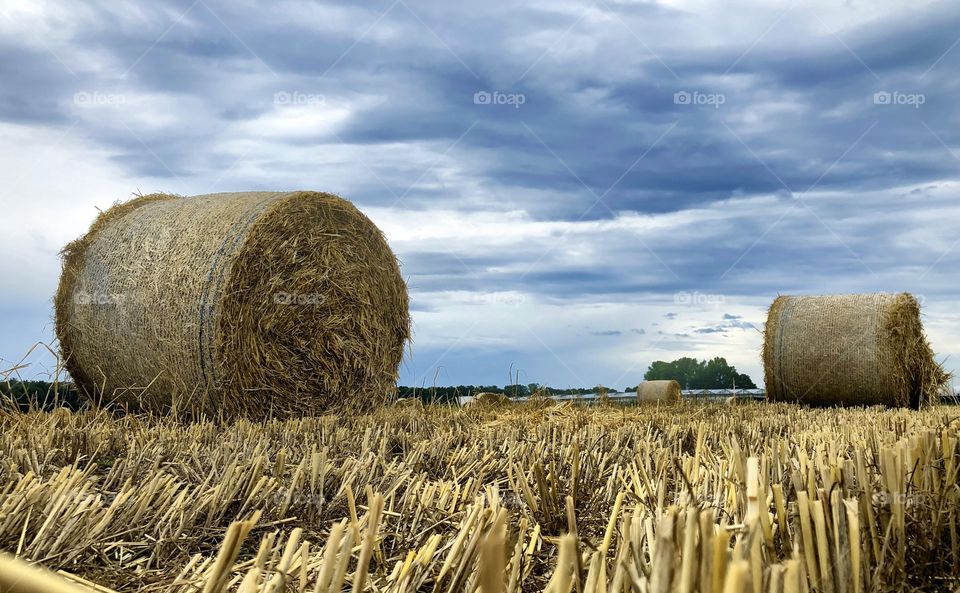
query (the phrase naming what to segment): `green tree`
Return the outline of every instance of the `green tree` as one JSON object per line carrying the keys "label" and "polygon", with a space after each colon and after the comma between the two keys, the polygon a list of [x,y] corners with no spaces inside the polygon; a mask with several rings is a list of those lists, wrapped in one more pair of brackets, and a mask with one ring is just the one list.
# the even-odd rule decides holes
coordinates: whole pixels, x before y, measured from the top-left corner
{"label": "green tree", "polygon": [[503,393],[509,397],[522,397],[530,395],[529,389],[527,385],[519,384],[512,385],[508,385],[503,388]]}
{"label": "green tree", "polygon": [[682,388],[698,388],[696,385],[698,377],[702,370],[702,363],[695,358],[685,357],[670,362],[656,361],[651,364],[644,376],[644,380],[668,380],[673,379],[678,381]]}
{"label": "green tree", "polygon": [[37,380],[20,381],[11,379],[7,381],[0,381],[0,410],[11,407],[26,411],[34,409],[45,410],[51,410],[60,407],[65,407],[75,410],[79,410],[84,402],[73,383],[61,382],[54,384],[49,382]]}
{"label": "green tree", "polygon": [[739,373],[722,356],[702,361],[689,357],[684,357],[670,362],[656,361],[651,364],[644,376],[644,380],[677,380],[683,389],[714,389],[731,388],[735,386],[739,389],[755,389],[756,385],[747,374]]}

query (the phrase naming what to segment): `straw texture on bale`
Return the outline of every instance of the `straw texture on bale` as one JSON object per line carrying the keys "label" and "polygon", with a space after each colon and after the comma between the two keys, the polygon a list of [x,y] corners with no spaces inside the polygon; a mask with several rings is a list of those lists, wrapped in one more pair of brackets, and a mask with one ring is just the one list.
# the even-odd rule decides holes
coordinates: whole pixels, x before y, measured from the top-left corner
{"label": "straw texture on bale", "polygon": [[638,401],[679,401],[681,398],[681,385],[675,380],[655,380],[653,381],[645,381],[638,386],[637,391]]}
{"label": "straw texture on bale", "polygon": [[765,331],[763,357],[767,399],[774,401],[788,401],[820,406],[839,405],[880,405],[917,408],[939,400],[939,393],[949,377],[935,361],[934,354],[923,331],[919,302],[910,293],[892,294],[877,293],[827,296],[779,296],[769,310]]}
{"label": "straw texture on bale", "polygon": [[393,391],[410,324],[407,292],[397,261],[378,228],[350,203],[332,194],[302,191],[229,193],[187,197],[153,193],[116,206],[100,214],[87,234],[63,249],[63,271],[55,300],[56,330],[67,369],[82,391],[99,401],[155,411],[188,410],[256,416],[304,413],[337,407],[359,410],[383,404]]}

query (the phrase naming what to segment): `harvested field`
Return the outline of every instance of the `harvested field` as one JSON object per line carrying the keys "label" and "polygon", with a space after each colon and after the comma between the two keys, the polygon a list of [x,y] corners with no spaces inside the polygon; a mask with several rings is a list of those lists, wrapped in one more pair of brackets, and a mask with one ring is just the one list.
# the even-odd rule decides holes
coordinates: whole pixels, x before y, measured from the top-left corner
{"label": "harvested field", "polygon": [[566,406],[393,407],[372,414],[254,422],[180,424],[167,419],[110,416],[102,412],[0,413],[0,549],[68,575],[88,591],[353,591],[756,592],[954,591],[960,584],[960,490],[958,486],[960,409],[939,406],[922,411],[878,409],[803,409],[787,404],[741,406],[662,404],[626,408],[585,408]]}

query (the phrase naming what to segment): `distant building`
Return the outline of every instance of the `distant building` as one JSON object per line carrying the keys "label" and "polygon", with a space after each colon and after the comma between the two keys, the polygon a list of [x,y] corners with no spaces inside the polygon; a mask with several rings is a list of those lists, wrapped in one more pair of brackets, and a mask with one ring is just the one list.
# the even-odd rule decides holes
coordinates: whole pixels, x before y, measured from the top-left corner
{"label": "distant building", "polygon": [[[764,389],[704,389],[700,390],[682,390],[682,399],[724,402],[728,397],[760,400],[765,399],[766,393]],[[600,395],[596,393],[588,394],[568,394],[552,395],[548,398],[557,402],[576,402],[588,405],[596,404],[600,400]],[[634,403],[637,399],[637,393],[632,392],[609,392],[605,395],[611,403]],[[476,396],[459,396],[458,401],[461,406],[474,400]],[[531,398],[527,396],[509,399],[518,402],[522,402]]]}
{"label": "distant building", "polygon": [[696,389],[683,390],[682,395],[683,399],[695,399],[724,400],[729,397],[737,397],[755,399],[765,399],[766,395],[765,389],[738,389],[727,388],[723,389]]}

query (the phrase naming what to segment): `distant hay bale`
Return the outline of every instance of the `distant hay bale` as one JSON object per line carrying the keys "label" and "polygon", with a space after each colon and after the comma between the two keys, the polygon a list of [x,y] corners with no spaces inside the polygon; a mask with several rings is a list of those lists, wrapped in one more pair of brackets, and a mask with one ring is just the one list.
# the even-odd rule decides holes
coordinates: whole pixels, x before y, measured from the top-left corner
{"label": "distant hay bale", "polygon": [[919,302],[910,294],[878,294],[778,297],[769,310],[765,331],[763,358],[767,398],[772,401],[788,401],[820,406],[839,405],[880,405],[915,408],[938,401],[941,390],[949,377],[935,361],[933,352],[923,332]]}
{"label": "distant hay bale", "polygon": [[102,402],[158,412],[179,408],[228,415],[288,415],[336,408],[362,410],[383,404],[393,391],[410,324],[407,291],[396,259],[378,228],[349,202],[331,194],[301,191],[212,194],[187,198],[163,194],[143,196],[101,212],[87,234],[63,248],[63,272],[55,299],[56,331],[69,373],[84,392]]}
{"label": "distant hay bale", "polygon": [[475,395],[471,402],[473,405],[492,406],[506,405],[512,402],[506,395],[497,393],[487,392],[482,392]]}
{"label": "distant hay bale", "polygon": [[640,384],[637,389],[638,402],[657,401],[668,401],[666,402],[680,401],[681,397],[681,385],[675,380],[657,380],[653,381],[646,381]]}
{"label": "distant hay bale", "polygon": [[540,394],[535,394],[526,401],[526,406],[534,408],[545,408],[554,406],[556,402],[553,398]]}
{"label": "distant hay bale", "polygon": [[393,407],[400,409],[409,409],[424,410],[424,406],[421,400],[417,398],[410,397],[406,398],[399,398],[392,403]]}

